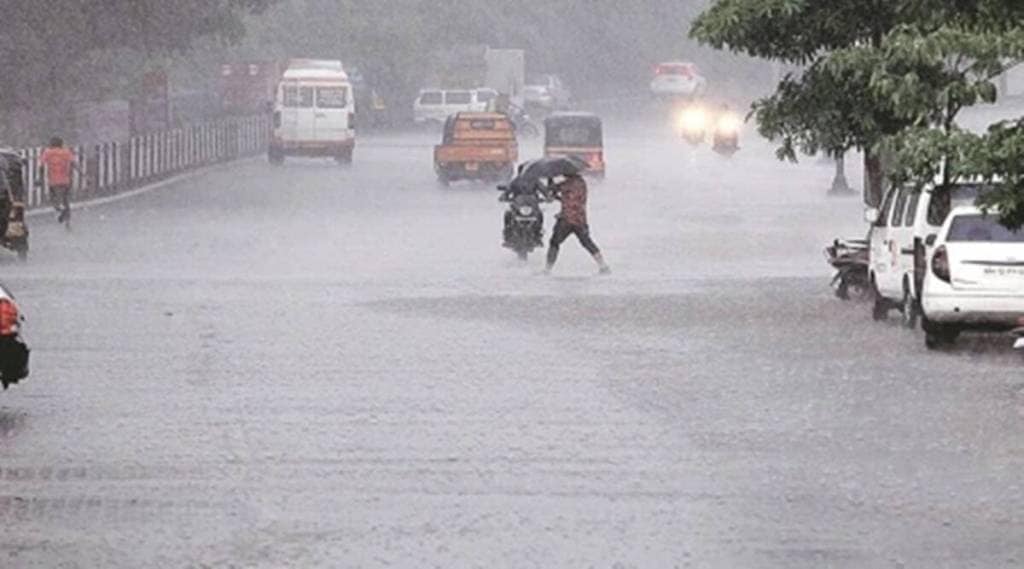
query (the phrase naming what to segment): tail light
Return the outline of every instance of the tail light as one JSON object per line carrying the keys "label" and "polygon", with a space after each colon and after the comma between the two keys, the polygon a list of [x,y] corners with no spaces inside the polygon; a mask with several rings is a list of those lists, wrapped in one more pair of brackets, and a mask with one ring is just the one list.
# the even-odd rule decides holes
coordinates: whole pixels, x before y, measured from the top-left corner
{"label": "tail light", "polygon": [[17,307],[10,299],[0,299],[0,336],[10,336],[16,334],[19,329],[19,315]]}
{"label": "tail light", "polygon": [[933,255],[932,260],[932,271],[935,276],[941,280],[948,283],[951,282],[951,278],[948,254],[945,246],[940,246]]}
{"label": "tail light", "polygon": [[603,160],[603,153],[593,153],[587,156],[587,160],[589,164],[594,166],[602,164]]}

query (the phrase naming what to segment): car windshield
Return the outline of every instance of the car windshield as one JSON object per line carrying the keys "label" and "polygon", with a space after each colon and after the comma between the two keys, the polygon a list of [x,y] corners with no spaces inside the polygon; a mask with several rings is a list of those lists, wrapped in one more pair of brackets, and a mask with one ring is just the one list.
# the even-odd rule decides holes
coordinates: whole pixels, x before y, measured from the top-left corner
{"label": "car windshield", "polygon": [[1024,231],[1008,229],[1000,224],[996,216],[979,214],[957,215],[952,221],[946,242],[982,242],[1005,243],[1024,243]]}
{"label": "car windshield", "polygon": [[453,91],[445,94],[445,100],[446,104],[461,105],[470,104],[472,100],[472,94],[468,91]]}
{"label": "car windshield", "polygon": [[420,99],[420,105],[441,105],[443,102],[443,96],[441,92],[437,91],[432,91],[421,94]]}
{"label": "car windshield", "polygon": [[325,109],[336,109],[345,108],[348,103],[348,89],[345,87],[319,87],[316,91],[317,107]]}

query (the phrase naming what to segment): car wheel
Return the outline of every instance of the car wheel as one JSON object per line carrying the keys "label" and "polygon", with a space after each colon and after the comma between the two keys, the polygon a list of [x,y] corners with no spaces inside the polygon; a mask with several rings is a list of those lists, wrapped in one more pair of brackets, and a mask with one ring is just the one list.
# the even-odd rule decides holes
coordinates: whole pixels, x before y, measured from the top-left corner
{"label": "car wheel", "polygon": [[910,292],[909,287],[905,287],[903,299],[901,304],[902,322],[905,328],[913,330],[917,327],[919,315],[916,300]]}
{"label": "car wheel", "polygon": [[883,321],[887,319],[890,308],[890,304],[881,294],[878,289],[876,284],[872,284],[872,289],[874,302],[872,309],[872,317],[874,321]]}

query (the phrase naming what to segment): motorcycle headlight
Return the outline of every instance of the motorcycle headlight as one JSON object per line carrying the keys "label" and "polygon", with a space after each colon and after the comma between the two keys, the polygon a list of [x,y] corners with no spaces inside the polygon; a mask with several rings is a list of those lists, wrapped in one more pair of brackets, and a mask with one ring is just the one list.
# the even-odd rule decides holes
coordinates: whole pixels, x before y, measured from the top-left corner
{"label": "motorcycle headlight", "polygon": [[695,107],[684,110],[680,115],[679,124],[683,131],[689,133],[700,132],[705,129],[707,121],[707,116],[705,110]]}
{"label": "motorcycle headlight", "polygon": [[535,210],[533,206],[523,205],[525,206],[519,206],[518,209],[519,214],[523,216],[529,216],[533,215]]}
{"label": "motorcycle headlight", "polygon": [[727,134],[733,134],[738,133],[742,126],[742,121],[737,115],[731,114],[727,114],[720,118],[717,125],[717,129],[720,133]]}

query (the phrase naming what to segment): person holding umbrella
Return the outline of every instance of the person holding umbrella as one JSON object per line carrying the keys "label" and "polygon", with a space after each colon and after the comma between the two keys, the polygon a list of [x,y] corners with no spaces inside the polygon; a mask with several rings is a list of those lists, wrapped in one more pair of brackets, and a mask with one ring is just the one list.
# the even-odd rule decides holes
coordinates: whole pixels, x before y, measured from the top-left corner
{"label": "person holding umbrella", "polygon": [[554,227],[547,255],[546,273],[550,273],[556,263],[559,253],[561,244],[571,235],[575,235],[581,244],[592,256],[599,266],[600,274],[608,274],[612,271],[605,261],[599,248],[590,236],[586,207],[588,190],[586,183],[578,171],[565,173],[565,180],[555,186],[554,196],[563,204]]}

